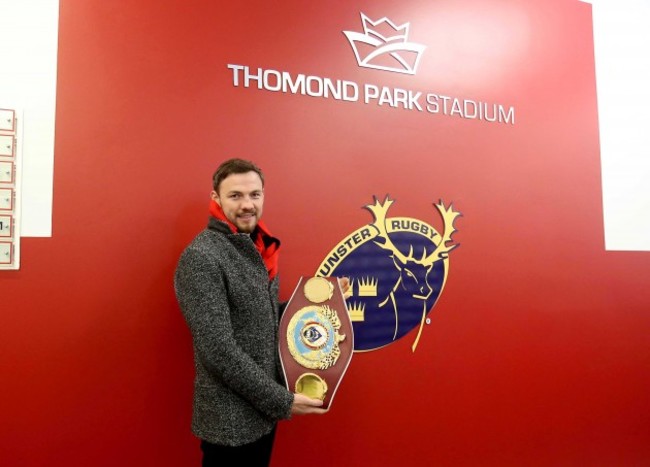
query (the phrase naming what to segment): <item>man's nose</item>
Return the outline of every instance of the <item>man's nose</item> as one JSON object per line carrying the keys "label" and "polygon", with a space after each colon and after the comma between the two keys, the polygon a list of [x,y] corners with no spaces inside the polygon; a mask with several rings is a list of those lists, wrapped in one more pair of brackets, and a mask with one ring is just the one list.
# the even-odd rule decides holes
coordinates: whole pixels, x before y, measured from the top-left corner
{"label": "man's nose", "polygon": [[254,204],[252,198],[250,197],[245,197],[242,197],[241,206],[242,209],[252,209],[254,208]]}

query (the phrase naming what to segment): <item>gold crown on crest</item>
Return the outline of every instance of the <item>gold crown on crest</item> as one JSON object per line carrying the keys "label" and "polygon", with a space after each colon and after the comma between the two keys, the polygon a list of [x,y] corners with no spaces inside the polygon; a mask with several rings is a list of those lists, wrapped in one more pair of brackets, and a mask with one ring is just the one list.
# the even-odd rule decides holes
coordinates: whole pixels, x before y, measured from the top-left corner
{"label": "gold crown on crest", "polygon": [[369,277],[365,278],[358,279],[358,296],[363,297],[377,297],[377,291],[378,281],[376,278]]}
{"label": "gold crown on crest", "polygon": [[358,302],[353,302],[347,305],[348,313],[352,322],[363,322],[365,318],[365,304]]}

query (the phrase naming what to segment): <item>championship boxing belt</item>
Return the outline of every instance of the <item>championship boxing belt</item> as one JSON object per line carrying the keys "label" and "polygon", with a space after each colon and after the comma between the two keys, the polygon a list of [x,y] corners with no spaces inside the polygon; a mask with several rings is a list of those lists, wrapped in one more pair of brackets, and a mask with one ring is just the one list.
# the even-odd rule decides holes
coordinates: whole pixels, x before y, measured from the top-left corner
{"label": "championship boxing belt", "polygon": [[295,290],[282,316],[279,327],[279,353],[287,387],[291,392],[304,394],[309,397],[322,400],[324,408],[329,408],[339,385],[351,360],[354,347],[352,324],[348,314],[344,297],[337,278],[325,277],[301,277]]}

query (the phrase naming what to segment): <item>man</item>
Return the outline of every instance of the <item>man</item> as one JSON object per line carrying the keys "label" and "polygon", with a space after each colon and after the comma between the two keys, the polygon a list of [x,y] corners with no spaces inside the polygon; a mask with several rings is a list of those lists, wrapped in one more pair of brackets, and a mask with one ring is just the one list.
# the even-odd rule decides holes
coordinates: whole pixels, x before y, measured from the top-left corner
{"label": "man", "polygon": [[213,177],[208,227],[195,238],[182,254],[175,275],[176,296],[193,338],[195,368],[194,405],[191,431],[202,440],[203,466],[216,465],[254,465],[267,466],[270,460],[276,422],[296,414],[324,414],[321,401],[290,392],[282,385],[277,352],[277,332],[279,320],[278,281],[278,255],[280,243],[260,220],[264,202],[264,177],[260,169],[253,163],[239,159],[231,159],[220,165]]}

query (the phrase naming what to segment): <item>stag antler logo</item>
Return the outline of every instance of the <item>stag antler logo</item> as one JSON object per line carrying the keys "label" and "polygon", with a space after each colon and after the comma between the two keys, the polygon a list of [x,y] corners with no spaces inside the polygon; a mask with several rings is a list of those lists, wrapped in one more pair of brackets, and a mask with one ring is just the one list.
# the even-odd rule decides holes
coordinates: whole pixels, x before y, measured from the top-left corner
{"label": "stag antler logo", "polygon": [[439,233],[430,225],[420,220],[411,218],[387,218],[388,211],[395,201],[386,196],[383,202],[374,197],[374,203],[364,206],[373,215],[373,222],[352,233],[332,250],[320,266],[317,274],[324,276],[349,276],[352,280],[353,295],[348,301],[355,333],[355,350],[373,350],[392,343],[417,327],[419,328],[411,349],[416,349],[429,313],[437,301],[445,285],[449,266],[449,253],[459,245],[451,240],[456,229],[453,222],[461,215],[451,204],[447,207],[442,201],[433,204],[443,222],[443,234]]}
{"label": "stag antler logo", "polygon": [[352,31],[343,31],[353,49],[357,62],[360,67],[370,68],[413,75],[416,73],[422,52],[427,48],[423,45],[408,41],[410,22],[398,26],[386,17],[373,21],[361,12],[361,17],[364,33]]}

